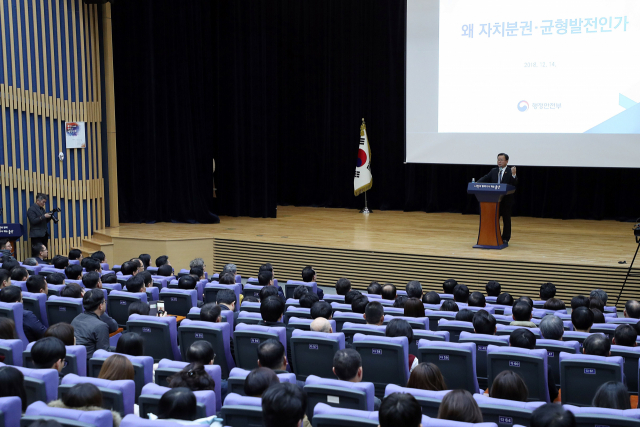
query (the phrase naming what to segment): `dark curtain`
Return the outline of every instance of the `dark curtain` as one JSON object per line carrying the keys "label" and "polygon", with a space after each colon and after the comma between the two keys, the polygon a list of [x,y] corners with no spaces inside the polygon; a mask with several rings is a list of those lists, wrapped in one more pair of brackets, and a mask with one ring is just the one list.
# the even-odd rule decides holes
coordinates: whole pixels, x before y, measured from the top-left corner
{"label": "dark curtain", "polygon": [[[486,165],[444,165],[404,164],[405,100],[405,2],[396,0],[338,0],[200,1],[134,0],[113,5],[118,147],[119,182],[121,220],[157,220],[194,218],[204,222],[195,211],[208,216],[207,206],[218,214],[275,217],[277,204],[353,208],[363,207],[363,196],[353,197],[353,180],[361,119],[365,118],[372,151],[373,188],[368,194],[370,208],[477,213],[477,202],[466,194],[466,183],[487,173],[495,159],[477,159]],[[631,220],[640,214],[640,202],[633,195],[633,185],[640,180],[640,169],[524,167],[515,161],[520,181],[513,214],[538,217]],[[215,178],[219,198],[211,203],[211,156],[217,160]],[[176,159],[187,161],[192,169],[177,164]],[[203,195],[197,201],[192,198],[195,192]],[[166,194],[171,193],[171,203],[166,203]],[[148,183],[141,192],[138,183]]]}

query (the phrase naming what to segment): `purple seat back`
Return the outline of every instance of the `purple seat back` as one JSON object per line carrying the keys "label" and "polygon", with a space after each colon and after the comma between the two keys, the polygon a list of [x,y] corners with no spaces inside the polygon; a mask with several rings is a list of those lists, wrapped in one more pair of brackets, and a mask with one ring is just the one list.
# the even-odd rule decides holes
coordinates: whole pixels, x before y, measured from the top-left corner
{"label": "purple seat back", "polygon": [[138,416],[132,414],[124,417],[121,422],[120,427],[183,427],[183,424],[178,423],[173,421],[161,420],[152,420],[138,417]]}
{"label": "purple seat back", "polygon": [[[22,372],[25,377],[33,378],[44,382],[47,403],[58,398],[58,384],[59,378],[58,371],[53,369],[38,369],[26,368],[19,366],[13,366]],[[0,363],[0,366],[7,366],[3,363]]]}
{"label": "purple seat back", "polygon": [[245,323],[240,320],[244,319],[250,319],[253,321],[251,322],[246,322],[249,324],[253,324],[262,321],[262,315],[259,313],[245,311],[241,311],[240,313],[239,311],[238,320],[237,318],[238,325],[236,325],[236,329],[239,324],[243,323]]}
{"label": "purple seat back", "polygon": [[259,312],[260,307],[261,303],[259,302],[253,302],[243,301],[239,310],[242,311]]}
{"label": "purple seat back", "polygon": [[[313,319],[290,317],[289,320],[288,326],[294,327],[295,328],[297,324],[298,325],[310,325],[313,321]],[[329,320],[328,320],[331,325],[333,331],[336,332],[336,324],[335,320],[331,319]]]}
{"label": "purple seat back", "polygon": [[575,414],[592,414],[607,415],[623,417],[636,419],[640,419],[640,409],[626,409],[626,410],[606,408],[596,407],[579,407],[572,405],[566,404],[562,406],[567,410]]}
{"label": "purple seat back", "polygon": [[39,417],[44,416],[57,417],[84,423],[98,427],[113,427],[113,417],[110,410],[86,411],[73,409],[49,407],[46,403],[39,401],[33,403],[26,408],[25,416],[30,416]]}
{"label": "purple seat back", "polygon": [[73,385],[83,383],[90,383],[96,386],[118,391],[122,393],[124,413],[125,415],[134,413],[135,388],[135,384],[133,380],[116,380],[114,381],[103,379],[88,377],[83,377],[73,374],[68,374],[63,377],[61,384],[69,384]]}
{"label": "purple seat back", "polygon": [[69,260],[68,263],[70,265],[79,265],[80,263],[80,261],[78,260]]}
{"label": "purple seat back", "polygon": [[[278,337],[279,340],[283,345],[285,349],[285,354],[287,354],[287,349],[286,328],[282,327],[273,327],[256,325],[244,324],[239,323],[236,327],[235,332],[249,331],[253,331],[265,333],[275,333]],[[252,314],[257,314],[255,313],[249,313]]]}
{"label": "purple seat back", "polygon": [[[228,289],[232,290],[235,294],[236,298],[235,311],[239,311],[240,301],[240,295],[242,291],[242,285],[237,283],[233,285],[224,285],[217,282],[212,282],[205,286],[205,290],[208,288],[224,289]],[[217,301],[205,301],[208,303],[212,302],[214,303]]]}
{"label": "purple seat back", "polygon": [[[204,365],[204,369],[214,381],[215,384],[214,389],[216,401],[216,407],[218,408],[222,407],[222,395],[221,391],[222,377],[222,371],[219,365]],[[158,363],[158,368],[171,368],[182,369],[190,364],[189,362],[173,361],[167,359],[163,359]]]}
{"label": "purple seat back", "polygon": [[[154,287],[158,287],[161,289],[166,288],[168,284],[168,282],[167,277],[163,276],[152,276],[153,284],[154,282]],[[161,286],[155,286],[159,284]]]}
{"label": "purple seat back", "polygon": [[[597,362],[616,364],[620,366],[623,372],[624,364],[624,358],[620,356],[608,356],[610,357],[581,354],[574,354],[562,352],[560,355],[560,362],[566,360],[589,361],[599,361]],[[620,382],[622,382],[624,378],[620,377]]]}
{"label": "purple seat back", "polygon": [[352,308],[351,304],[347,304],[339,302],[331,302],[331,306],[334,312],[335,311],[351,312]]}
{"label": "purple seat back", "polygon": [[[102,284],[103,290],[105,289],[109,291],[109,292],[114,291],[122,291],[122,284],[118,283],[112,283],[106,284],[104,283]],[[49,287],[51,286],[50,284]]]}
{"label": "purple seat back", "polygon": [[[296,375],[293,373],[279,373],[277,375],[281,383],[285,382],[293,384],[297,384]],[[237,368],[232,369],[230,373],[229,378],[241,378],[245,379],[251,371],[235,367]]]}
{"label": "purple seat back", "polygon": [[[394,344],[398,345],[402,347],[402,358],[404,362],[402,368],[404,368],[405,378],[405,382],[409,377],[408,354],[409,347],[408,338],[403,336],[404,337],[383,337],[371,335],[355,334],[353,338],[354,348],[356,343],[360,342],[377,343],[390,344]],[[367,375],[366,370],[365,371],[365,375]]]}
{"label": "purple seat back", "polygon": [[631,318],[607,317],[605,315],[605,321],[606,323],[627,324],[637,324],[640,320],[640,319]]}
{"label": "purple seat back", "polygon": [[369,382],[362,382],[356,383],[334,379],[322,378],[314,375],[310,375],[306,378],[305,385],[319,385],[352,389],[363,392],[366,394],[367,410],[372,411],[374,410],[374,400],[375,388],[373,383]]}
{"label": "purple seat back", "polygon": [[[546,375],[548,371],[548,352],[544,349],[528,349],[513,347],[506,347],[490,345],[487,347],[488,367],[489,386],[490,387],[493,380],[491,376],[491,355],[495,355],[500,354],[499,358],[508,359],[510,355],[519,355],[532,356],[540,359],[544,374],[541,379],[539,376],[536,380],[540,381],[540,391],[545,398],[546,403],[550,402],[548,386],[548,376]],[[520,374],[526,382],[526,377],[520,373]],[[496,375],[500,372],[494,372],[493,375]],[[529,383],[529,387],[531,390],[531,386]]]}
{"label": "purple seat back", "polygon": [[399,316],[386,316],[385,314],[385,319],[384,324],[388,324],[391,320],[396,319],[402,319],[407,321],[410,323],[417,323],[421,324],[424,328],[426,330],[430,330],[429,325],[429,319],[426,317],[410,317],[401,315]]}
{"label": "purple seat back", "polygon": [[160,291],[160,298],[165,301],[165,307],[166,305],[167,298],[171,298],[172,294],[174,297],[178,294],[190,296],[191,307],[197,307],[197,300],[198,302],[197,293],[197,289],[181,289],[169,288],[165,288]]}
{"label": "purple seat back", "polygon": [[11,285],[20,287],[23,293],[28,291],[26,285],[26,281],[17,281],[12,280],[11,283]]}
{"label": "purple seat back", "polygon": [[[81,345],[74,345],[72,346],[65,346],[67,355],[73,355],[77,363],[76,368],[78,375],[82,376],[86,376],[87,368],[87,350],[85,346]],[[25,350],[30,352],[32,348],[36,341],[29,343]]]}
{"label": "purple seat back", "polygon": [[440,311],[441,305],[443,304],[439,303],[437,304],[423,304],[423,305],[425,308],[425,310],[436,311]]}
{"label": "purple seat back", "polygon": [[497,332],[498,333],[508,331],[508,334],[506,333],[502,333],[501,335],[510,335],[510,333],[517,329],[521,329],[522,328],[530,330],[536,337],[537,338],[541,338],[540,328],[530,328],[522,326],[504,325],[498,324],[497,326],[496,324]]}
{"label": "purple seat back", "polygon": [[93,354],[93,358],[107,358],[115,354],[123,356],[130,360],[134,364],[139,364],[143,366],[144,374],[144,384],[148,383],[153,382],[153,364],[154,366],[153,358],[149,356],[133,356],[121,353],[109,352],[101,349],[97,349]]}
{"label": "purple seat back", "polygon": [[234,405],[253,406],[257,406],[261,407],[262,402],[260,397],[256,397],[244,396],[234,393],[229,393],[225,398],[224,405]]}
{"label": "purple seat back", "polygon": [[9,396],[7,397],[0,397],[0,411],[3,415],[4,421],[3,425],[1,427],[11,427],[19,425],[22,412],[22,402],[20,398],[15,396]]}
{"label": "purple seat back", "polygon": [[[476,354],[477,348],[475,343],[466,343],[442,341],[432,341],[424,339],[420,339],[418,342],[418,351],[422,348],[432,348],[461,350],[467,352],[471,355],[471,365],[466,367],[472,372],[466,372],[465,380],[464,382],[469,384],[465,387],[460,387],[467,389],[471,388],[475,391],[479,389],[476,368]],[[458,379],[459,384],[463,382]]]}
{"label": "purple seat back", "polygon": [[[141,326],[142,336],[145,341],[145,349],[148,348],[151,340],[162,338],[163,337],[154,337],[143,328],[145,323],[150,325],[157,324],[161,324],[168,325],[169,335],[169,342],[174,360],[181,360],[180,350],[177,344],[177,318],[172,316],[161,317],[140,315],[138,314],[132,314],[129,318],[127,325],[130,329],[133,324],[137,324]],[[151,353],[146,355],[154,357]]]}
{"label": "purple seat back", "polygon": [[148,302],[158,301],[160,292],[159,288],[155,287],[156,286],[146,287],[146,292]]}
{"label": "purple seat back", "polygon": [[381,332],[384,334],[386,330],[386,325],[382,325],[362,324],[349,322],[345,322],[343,325],[343,329],[346,328],[358,328],[359,330],[368,331],[374,331]]}
{"label": "purple seat back", "polygon": [[[23,366],[22,354],[24,346],[22,339],[12,339],[8,340],[0,339],[0,346],[11,354],[12,361],[11,365],[16,366]],[[6,363],[6,354],[5,357],[5,363]]]}
{"label": "purple seat back", "polygon": [[258,297],[258,295],[260,291],[263,287],[262,286],[250,283],[246,283],[248,284],[245,284],[243,290],[243,294],[246,296],[253,296]]}
{"label": "purple seat back", "polygon": [[486,311],[490,314],[495,314],[495,307],[491,306],[480,307],[476,306],[468,306],[464,307],[466,309],[475,312],[477,312],[481,310],[485,310]]}
{"label": "purple seat back", "polygon": [[[195,391],[196,400],[198,404],[202,404],[205,408],[205,412],[207,417],[211,416],[216,414],[216,399],[215,392],[210,390],[202,390],[200,391]],[[149,383],[143,387],[141,394],[144,395],[152,395],[161,396],[171,388],[160,386],[154,383]]]}
{"label": "purple seat back", "polygon": [[[314,417],[320,415],[347,416],[369,420],[378,421],[378,411],[367,411],[348,409],[337,407],[333,407],[323,403],[318,403],[313,410]],[[456,426],[459,424],[446,424],[446,420],[440,420],[438,419],[436,424],[432,424],[430,425],[449,426]],[[425,426],[429,419],[426,415],[422,415],[422,426]],[[460,426],[471,426],[472,424],[461,423]],[[493,424],[485,424],[485,426],[496,426]]]}
{"label": "purple seat back", "polygon": [[8,303],[0,302],[0,311],[5,312],[3,317],[7,317],[14,321],[16,331],[18,338],[22,340],[24,347],[28,345],[29,342],[24,332],[23,325],[23,303]]}
{"label": "purple seat back", "polygon": [[541,401],[529,402],[523,402],[512,400],[494,398],[480,394],[474,394],[473,396],[476,401],[479,405],[483,404],[490,405],[495,405],[523,409],[531,410],[532,411],[545,404],[546,403]]}
{"label": "purple seat back", "polygon": [[102,263],[100,264],[103,271],[104,270],[109,270],[109,268],[110,268],[108,263]]}
{"label": "purple seat back", "polygon": [[345,296],[344,295],[330,294],[325,294],[324,296],[324,300],[330,303],[335,302],[340,302],[344,303]]}
{"label": "purple seat back", "polygon": [[385,389],[385,397],[393,393],[401,393],[410,394],[415,396],[428,398],[433,399],[442,400],[445,395],[452,390],[445,390],[437,391],[418,389],[406,387],[402,387],[394,384],[388,384]]}
{"label": "purple seat back", "polygon": [[404,314],[404,308],[392,307],[383,306],[384,316],[390,315],[399,316],[403,316]]}
{"label": "purple seat back", "polygon": [[580,343],[576,341],[563,341],[547,339],[536,339],[536,345],[539,346],[544,347],[544,345],[549,345],[567,347],[568,352],[574,351],[576,353],[580,353]]}

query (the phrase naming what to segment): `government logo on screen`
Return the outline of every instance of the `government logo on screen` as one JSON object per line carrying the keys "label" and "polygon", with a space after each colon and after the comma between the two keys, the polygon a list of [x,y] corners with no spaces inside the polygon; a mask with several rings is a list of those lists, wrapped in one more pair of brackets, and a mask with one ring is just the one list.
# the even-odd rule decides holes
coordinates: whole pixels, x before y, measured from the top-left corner
{"label": "government logo on screen", "polygon": [[523,100],[518,103],[517,107],[520,112],[526,112],[529,108],[529,104],[528,102]]}

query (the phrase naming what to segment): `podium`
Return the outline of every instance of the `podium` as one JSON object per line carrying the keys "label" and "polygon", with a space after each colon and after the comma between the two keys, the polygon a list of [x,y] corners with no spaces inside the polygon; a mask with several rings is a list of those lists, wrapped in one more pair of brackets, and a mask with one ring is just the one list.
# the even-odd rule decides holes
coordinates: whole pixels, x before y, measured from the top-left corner
{"label": "podium", "polygon": [[23,236],[24,232],[22,224],[17,223],[4,223],[0,225],[0,238],[7,238],[11,242],[13,249],[13,256],[15,257],[16,246],[16,242],[19,238]]}
{"label": "podium", "polygon": [[480,223],[477,244],[473,246],[474,248],[489,249],[502,249],[508,246],[508,243],[503,243],[500,230],[499,213],[500,202],[504,196],[514,193],[516,189],[513,185],[494,183],[479,183],[473,182],[468,184],[467,193],[475,195],[480,204]]}

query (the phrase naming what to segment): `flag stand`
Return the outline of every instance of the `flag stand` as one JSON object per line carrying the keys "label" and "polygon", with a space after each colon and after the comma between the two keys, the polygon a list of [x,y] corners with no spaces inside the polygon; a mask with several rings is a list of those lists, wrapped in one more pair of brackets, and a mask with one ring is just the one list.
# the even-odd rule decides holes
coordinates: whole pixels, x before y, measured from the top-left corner
{"label": "flag stand", "polygon": [[365,205],[364,209],[363,209],[358,213],[369,214],[374,212],[371,210],[369,210],[367,203],[367,191],[364,192],[365,198]]}

